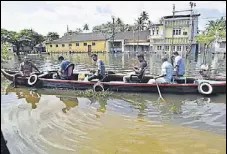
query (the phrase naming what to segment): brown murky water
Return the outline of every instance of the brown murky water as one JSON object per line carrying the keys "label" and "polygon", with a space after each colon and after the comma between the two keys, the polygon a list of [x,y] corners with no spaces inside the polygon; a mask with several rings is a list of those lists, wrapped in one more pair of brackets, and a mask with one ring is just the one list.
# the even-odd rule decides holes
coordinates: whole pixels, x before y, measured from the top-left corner
{"label": "brown murky water", "polygon": [[[46,89],[35,89],[19,87],[15,89],[2,76],[1,81],[1,128],[8,144],[11,154],[107,154],[210,154],[222,154],[226,153],[226,95],[219,95],[205,98],[199,95],[163,95],[167,103],[166,104],[157,102],[158,94],[144,94],[114,93],[109,97],[97,99],[79,96],[75,91]],[[121,54],[112,55],[104,54],[98,56],[105,62],[108,70],[124,73],[131,71],[131,63],[137,63],[135,55]],[[35,63],[43,70],[57,69],[57,55],[46,56],[31,56]],[[76,63],[78,70],[86,70],[87,67],[94,67],[87,54],[78,54],[76,55],[63,55],[68,59]],[[146,58],[149,64],[148,74],[158,74],[160,65],[160,55],[151,56],[147,54]],[[215,55],[212,59],[212,68],[218,68],[217,74],[225,74],[226,65],[224,55]],[[197,62],[193,61],[187,62],[187,73],[197,75],[197,69],[202,61],[202,57],[198,57]],[[18,67],[19,60],[13,59],[8,63],[2,67],[14,69]],[[86,68],[83,64],[87,64]]]}

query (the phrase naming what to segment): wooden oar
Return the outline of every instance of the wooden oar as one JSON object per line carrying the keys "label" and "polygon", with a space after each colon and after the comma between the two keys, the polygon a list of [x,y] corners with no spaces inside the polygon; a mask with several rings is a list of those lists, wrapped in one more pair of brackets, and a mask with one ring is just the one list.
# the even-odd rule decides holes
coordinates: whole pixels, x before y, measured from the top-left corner
{"label": "wooden oar", "polygon": [[159,95],[159,99],[163,100],[163,102],[166,102],[164,98],[162,96],[157,82],[155,78],[155,82],[158,90]]}

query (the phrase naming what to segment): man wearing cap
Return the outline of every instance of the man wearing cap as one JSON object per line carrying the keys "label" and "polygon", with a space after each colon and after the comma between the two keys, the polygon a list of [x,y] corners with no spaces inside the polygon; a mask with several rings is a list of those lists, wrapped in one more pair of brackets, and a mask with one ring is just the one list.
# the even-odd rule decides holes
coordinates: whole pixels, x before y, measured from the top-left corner
{"label": "man wearing cap", "polygon": [[58,59],[58,61],[62,62],[60,63],[60,67],[57,73],[53,75],[53,78],[67,79],[68,73],[67,75],[67,70],[66,69],[69,64],[71,64],[70,61],[66,60],[65,60],[63,56],[59,56]]}
{"label": "man wearing cap", "polygon": [[161,67],[161,75],[150,80],[149,83],[153,84],[154,83],[170,83],[172,81],[173,75],[173,67],[171,63],[169,61],[168,63],[168,58],[164,57],[162,59],[163,63]]}
{"label": "man wearing cap", "polygon": [[13,79],[14,87],[16,87],[16,78],[20,76],[29,77],[31,74],[32,76],[33,70],[33,68],[39,72],[37,73],[41,73],[38,69],[31,61],[28,57],[24,57],[24,62],[21,63],[19,69],[20,72],[16,74],[15,75]]}
{"label": "man wearing cap", "polygon": [[105,66],[102,60],[98,59],[98,58],[97,54],[92,54],[91,56],[93,60],[94,61],[96,62],[97,70],[98,71],[94,71],[93,70],[94,74],[88,77],[88,81],[90,81],[94,79],[98,79],[100,80],[104,78],[105,76]]}
{"label": "man wearing cap", "polygon": [[185,72],[185,68],[184,63],[182,58],[179,54],[178,52],[173,52],[174,60],[174,68],[175,72],[174,72],[176,76],[180,77],[184,76]]}

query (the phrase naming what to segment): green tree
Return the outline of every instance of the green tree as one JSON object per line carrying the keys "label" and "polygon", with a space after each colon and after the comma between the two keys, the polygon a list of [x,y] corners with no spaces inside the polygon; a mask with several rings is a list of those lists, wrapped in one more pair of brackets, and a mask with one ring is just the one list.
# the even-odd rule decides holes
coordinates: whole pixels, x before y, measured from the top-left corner
{"label": "green tree", "polygon": [[46,37],[47,41],[51,41],[59,39],[59,34],[56,32],[49,32]]}
{"label": "green tree", "polygon": [[89,30],[89,28],[88,24],[86,24],[83,26],[83,30]]}
{"label": "green tree", "polygon": [[208,21],[207,27],[206,27],[205,31],[201,34],[197,34],[195,38],[198,42],[204,44],[206,48],[209,48],[212,43],[217,39],[218,41],[218,39],[222,39],[226,37],[226,21],[222,16],[222,18],[215,20],[217,21],[211,20],[213,21]]}

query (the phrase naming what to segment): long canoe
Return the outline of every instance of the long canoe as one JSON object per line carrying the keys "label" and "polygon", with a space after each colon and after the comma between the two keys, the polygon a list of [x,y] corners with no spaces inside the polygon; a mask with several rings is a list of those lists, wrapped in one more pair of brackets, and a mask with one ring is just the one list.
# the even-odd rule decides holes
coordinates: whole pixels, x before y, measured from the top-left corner
{"label": "long canoe", "polygon": [[[187,94],[191,93],[197,94],[201,93],[202,94],[208,94],[206,93],[212,94],[226,93],[226,81],[208,80],[198,80],[194,78],[190,77],[191,78],[176,79],[174,83],[168,83],[158,84],[160,89],[161,93],[166,93]],[[157,93],[157,84],[149,84],[148,81],[154,77],[150,76],[145,76],[142,83],[126,83],[122,82],[124,75],[120,74],[109,74],[104,81],[98,83],[104,88],[102,89],[107,90],[121,92],[140,92],[153,93]],[[39,75],[39,77],[34,87],[39,88],[58,88],[78,90],[82,90],[93,89],[96,84],[97,86],[97,81],[78,81],[79,73],[73,73],[73,79],[71,80],[52,79],[52,73],[48,73],[43,75]],[[8,80],[13,81],[13,76],[18,72],[2,69],[1,68],[1,72]],[[17,77],[17,85],[30,86],[28,83],[28,77]],[[201,84],[204,84],[202,89],[205,93],[201,92]],[[210,92],[207,91],[212,91]]]}

